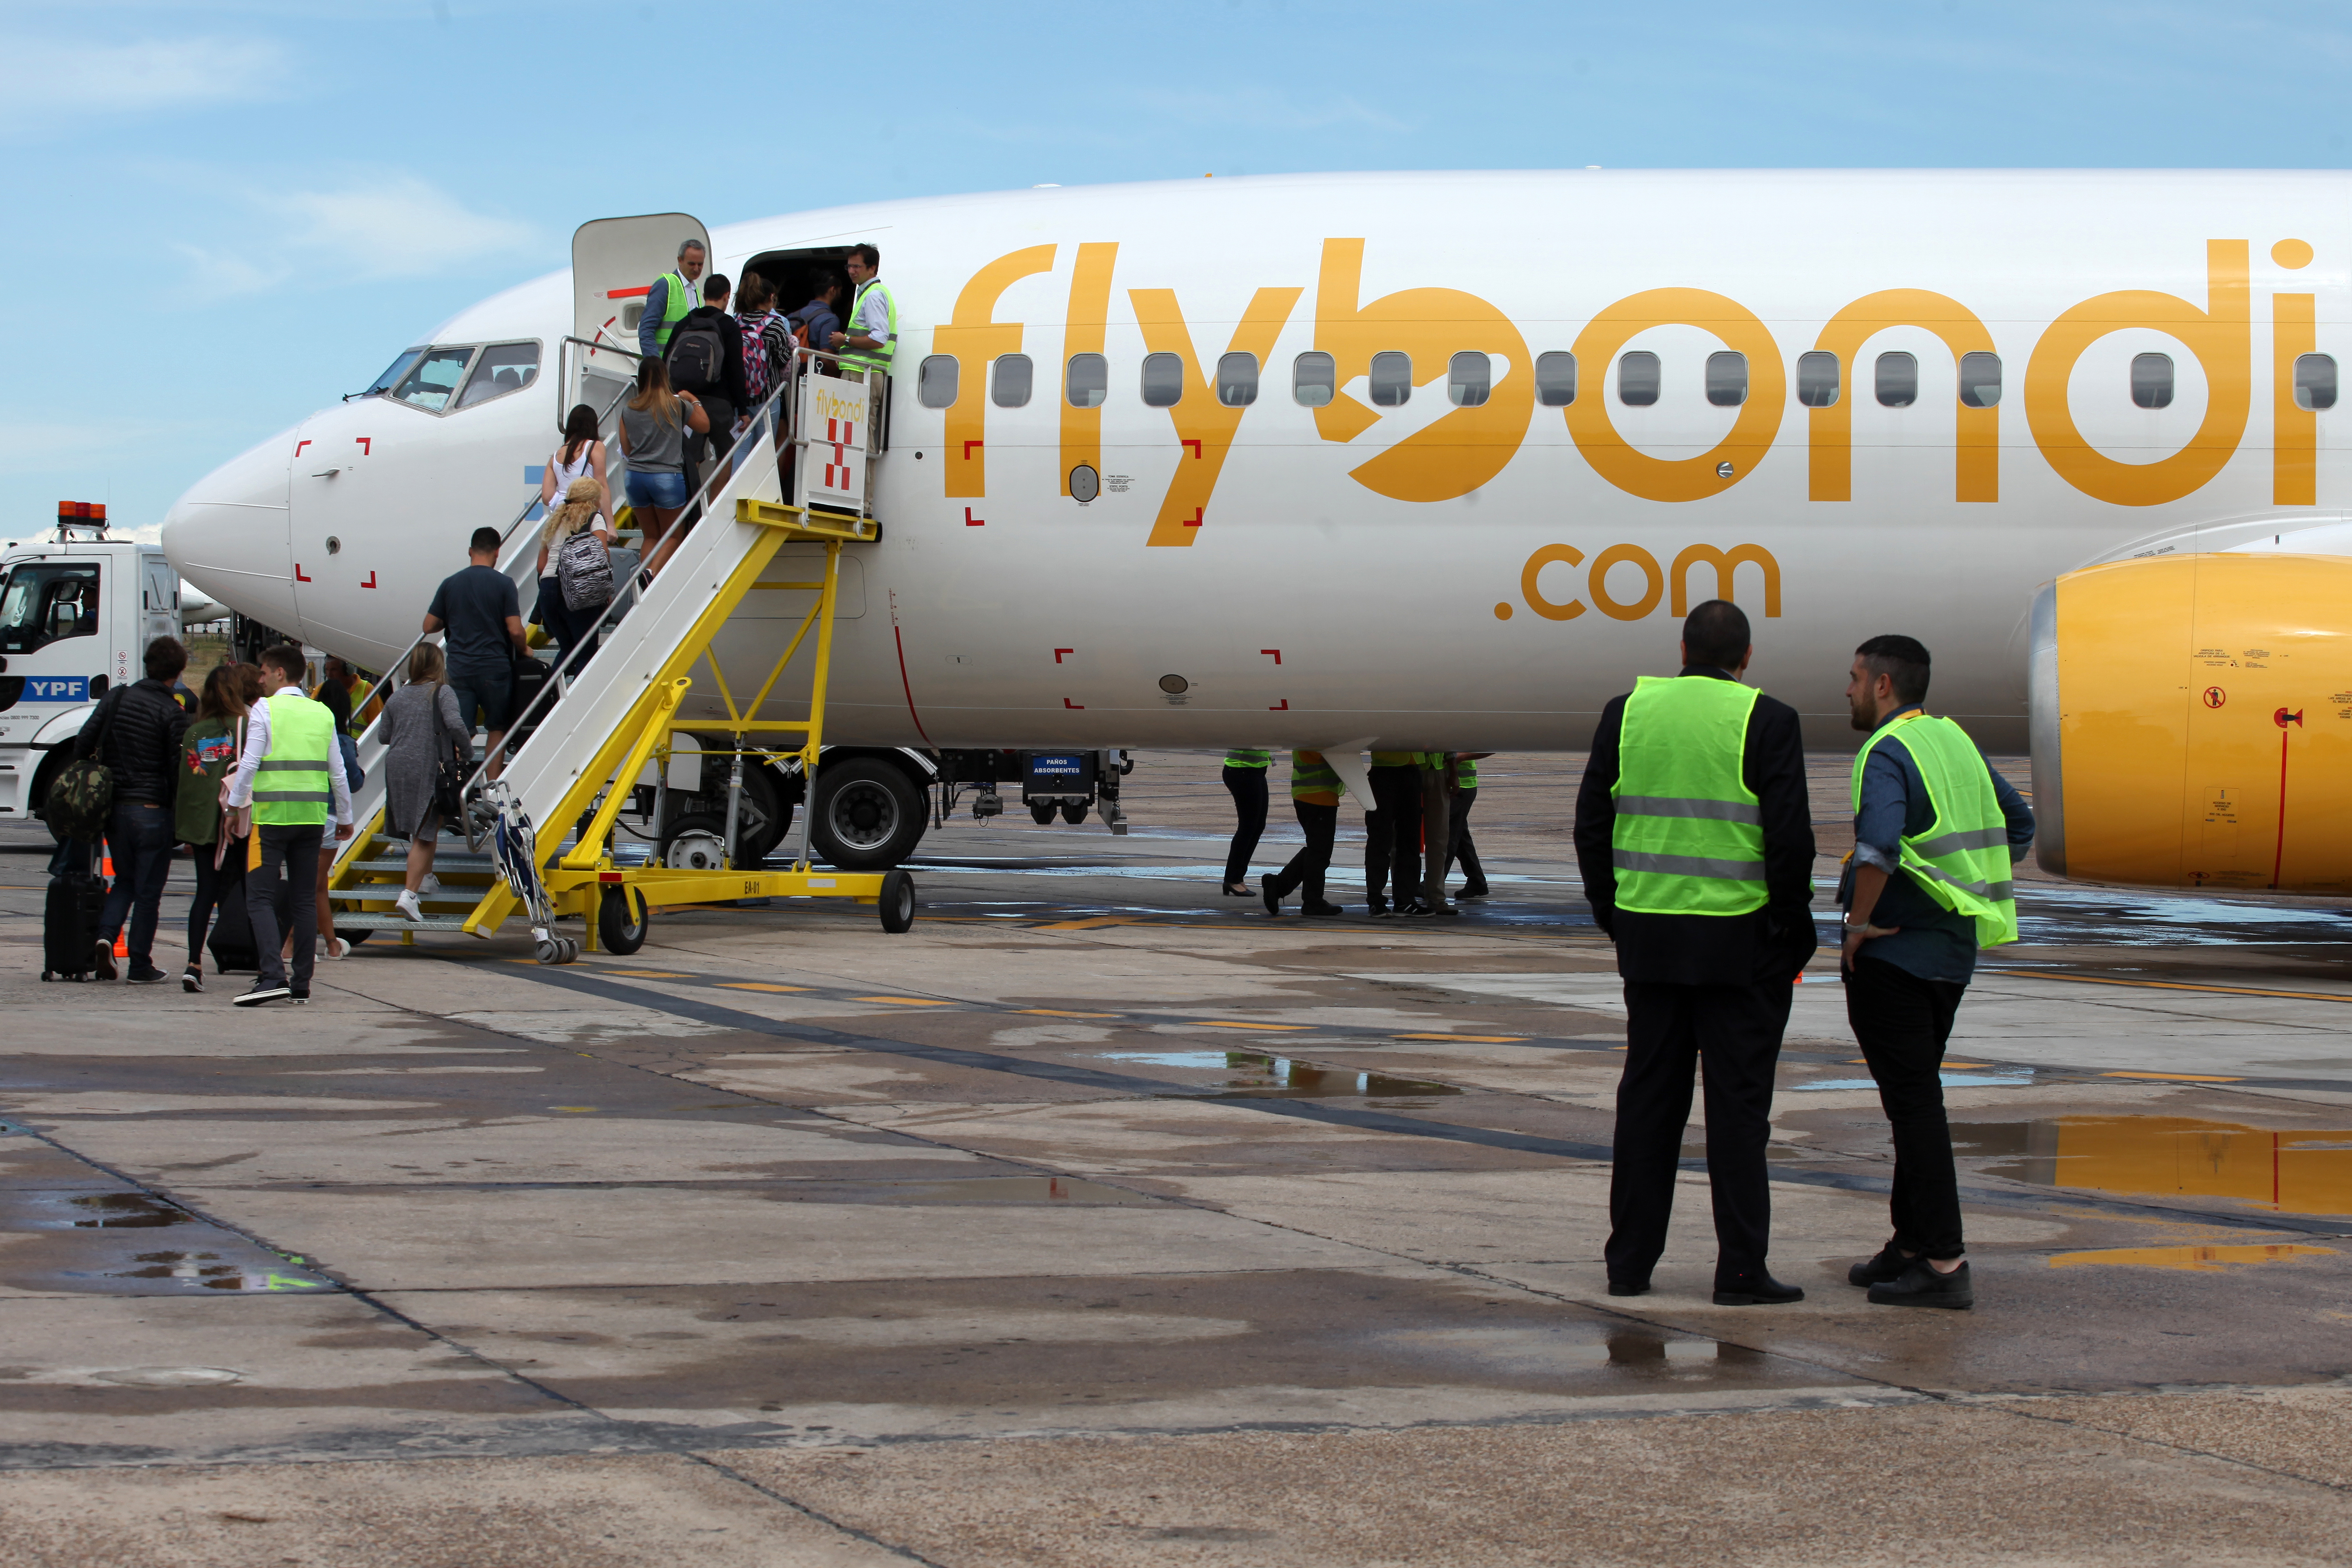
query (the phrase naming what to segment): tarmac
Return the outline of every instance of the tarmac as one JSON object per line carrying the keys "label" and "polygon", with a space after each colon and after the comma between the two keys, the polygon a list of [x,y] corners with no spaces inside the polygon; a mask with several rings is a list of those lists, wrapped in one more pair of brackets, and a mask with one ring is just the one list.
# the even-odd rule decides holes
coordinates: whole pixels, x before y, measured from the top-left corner
{"label": "tarmac", "polygon": [[[1986,955],[1946,1068],[1979,1304],[1966,1314],[1870,1307],[1843,1276],[1885,1238],[1886,1133],[1825,952],[1799,986],[1775,1102],[1773,1269],[1808,1293],[1790,1307],[1717,1308],[1696,1119],[1673,1239],[1650,1296],[1608,1298],[1601,1261],[1622,997],[1577,885],[1568,834],[1578,757],[1494,758],[1472,820],[1495,891],[1452,921],[1363,920],[1360,818],[1345,811],[1335,921],[1279,920],[1217,890],[1230,811],[1213,755],[1141,752],[1126,794],[1133,831],[964,817],[928,835],[912,867],[924,907],[911,933],[886,935],[867,908],[808,903],[657,911],[642,952],[543,968],[526,937],[375,939],[320,970],[310,1005],[232,1010],[246,976],[209,977],[209,992],[38,982],[45,834],[0,829],[0,1563],[1015,1565],[2347,1562],[2352,1552],[2352,979],[2344,912],[2322,900],[2189,897],[2023,879],[2023,942]],[[1842,762],[1814,764],[1823,881],[1848,844]],[[185,867],[175,876],[157,958],[177,974]],[[1259,872],[1297,847],[1278,799]]]}

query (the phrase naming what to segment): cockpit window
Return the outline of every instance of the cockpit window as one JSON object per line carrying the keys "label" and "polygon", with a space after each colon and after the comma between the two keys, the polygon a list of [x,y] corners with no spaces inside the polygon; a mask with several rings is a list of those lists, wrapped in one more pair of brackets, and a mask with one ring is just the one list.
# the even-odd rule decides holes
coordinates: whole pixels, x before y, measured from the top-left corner
{"label": "cockpit window", "polygon": [[47,563],[36,562],[17,564],[8,574],[0,594],[0,654],[27,654],[60,639],[96,635],[99,628],[99,595],[100,567],[96,563]]}
{"label": "cockpit window", "polygon": [[425,352],[414,367],[390,395],[394,400],[431,412],[442,412],[461,384],[467,365],[476,352],[472,347],[436,347]]}
{"label": "cockpit window", "polygon": [[415,347],[404,350],[359,396],[378,395],[389,390],[397,384],[425,351],[424,347]]}
{"label": "cockpit window", "polygon": [[461,409],[526,387],[535,380],[539,365],[540,345],[534,342],[492,344],[482,351],[457,405]]}

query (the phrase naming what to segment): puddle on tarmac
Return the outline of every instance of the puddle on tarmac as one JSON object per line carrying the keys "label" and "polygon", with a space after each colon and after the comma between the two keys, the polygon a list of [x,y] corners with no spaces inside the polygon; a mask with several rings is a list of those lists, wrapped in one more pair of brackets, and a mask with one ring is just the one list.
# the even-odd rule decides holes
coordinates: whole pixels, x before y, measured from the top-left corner
{"label": "puddle on tarmac", "polygon": [[2049,1258],[2050,1268],[2063,1268],[2091,1265],[2121,1266],[2200,1271],[2221,1271],[2230,1266],[2259,1264],[2304,1256],[2336,1255],[2336,1248],[2294,1244],[2184,1246],[2114,1248],[2057,1254]]}
{"label": "puddle on tarmac", "polygon": [[148,1289],[196,1289],[247,1292],[316,1291],[334,1289],[330,1282],[292,1268],[278,1268],[233,1260],[217,1252],[165,1250],[134,1254],[118,1266],[100,1269],[60,1269],[58,1276],[64,1279],[146,1281],[156,1282]]}
{"label": "puddle on tarmac", "polygon": [[67,1200],[75,1215],[70,1222],[73,1227],[114,1229],[158,1227],[192,1223],[194,1217],[184,1210],[143,1193],[84,1194]]}
{"label": "puddle on tarmac", "polygon": [[[28,1237],[22,1247],[11,1249],[5,1283],[23,1289],[63,1289],[110,1294],[165,1294],[194,1290],[276,1292],[334,1290],[332,1283],[160,1197],[139,1192],[9,1194],[0,1215],[0,1230]],[[179,1247],[156,1248],[162,1238],[131,1234],[179,1226]]]}
{"label": "puddle on tarmac", "polygon": [[2157,1116],[2081,1116],[2022,1121],[1954,1122],[1951,1129],[1957,1154],[1992,1161],[1976,1167],[1985,1173],[2036,1184],[2142,1194],[2224,1198],[2276,1211],[2318,1215],[2352,1214],[2352,1131],[2311,1129],[2276,1130],[2189,1118]]}
{"label": "puddle on tarmac", "polygon": [[1222,1083],[1203,1086],[1199,1092],[1202,1098],[1353,1098],[1421,1100],[1462,1094],[1463,1090],[1454,1086],[1350,1068],[1335,1068],[1263,1053],[1236,1051],[1185,1051],[1154,1052],[1109,1051],[1089,1053],[1102,1059],[1224,1074]]}
{"label": "puddle on tarmac", "polygon": [[[1944,1088],[2001,1087],[2031,1087],[2035,1079],[2031,1068],[2019,1068],[2012,1070],[1991,1072],[1945,1071],[1938,1076]],[[1809,1080],[1790,1086],[1793,1091],[1812,1091],[1876,1089],[1874,1079],[1864,1077]]]}

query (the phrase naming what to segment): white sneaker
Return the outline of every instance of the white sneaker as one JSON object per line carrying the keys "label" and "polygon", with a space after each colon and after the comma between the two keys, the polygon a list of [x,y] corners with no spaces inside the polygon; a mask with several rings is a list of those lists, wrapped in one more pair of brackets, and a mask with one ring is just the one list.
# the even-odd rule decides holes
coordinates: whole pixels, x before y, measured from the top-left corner
{"label": "white sneaker", "polygon": [[442,885],[436,874],[428,871],[423,879],[417,890],[419,897],[432,897],[441,892]]}
{"label": "white sneaker", "polygon": [[352,942],[338,936],[330,939],[326,944],[326,956],[331,960],[340,960],[345,958],[352,950]]}
{"label": "white sneaker", "polygon": [[419,904],[417,892],[404,889],[396,898],[395,906],[401,915],[413,921],[422,922],[425,918]]}

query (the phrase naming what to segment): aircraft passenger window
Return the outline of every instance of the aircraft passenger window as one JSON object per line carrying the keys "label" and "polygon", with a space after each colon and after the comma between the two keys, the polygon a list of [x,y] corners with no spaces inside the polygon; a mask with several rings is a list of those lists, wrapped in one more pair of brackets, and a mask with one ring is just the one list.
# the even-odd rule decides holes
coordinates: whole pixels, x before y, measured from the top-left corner
{"label": "aircraft passenger window", "polygon": [[493,344],[482,351],[457,405],[462,409],[529,385],[536,378],[541,350],[537,342]]}
{"label": "aircraft passenger window", "polygon": [[381,395],[394,386],[425,350],[421,346],[404,350],[359,396],[370,396]]}
{"label": "aircraft passenger window", "polygon": [[1154,353],[1144,356],[1141,374],[1142,400],[1147,406],[1159,407],[1171,406],[1180,402],[1184,390],[1183,364],[1180,356],[1171,353]]}
{"label": "aircraft passenger window", "polygon": [[1067,401],[1073,407],[1089,408],[1102,406],[1107,399],[1108,380],[1107,358],[1101,354],[1089,353],[1070,356],[1066,368],[1066,392]]}
{"label": "aircraft passenger window", "polygon": [[1655,404],[1659,397],[1661,372],[1659,356],[1653,353],[1636,351],[1621,355],[1618,364],[1619,396],[1622,403],[1634,406],[1648,406]]}
{"label": "aircraft passenger window", "polygon": [[471,347],[428,349],[391,395],[392,399],[436,414],[444,410],[460,384],[466,368],[476,351]]}
{"label": "aircraft passenger window", "polygon": [[2133,402],[2141,408],[2160,409],[2169,405],[2174,395],[2174,365],[2169,356],[2162,353],[2141,353],[2134,356],[2130,368],[2130,390]]}
{"label": "aircraft passenger window", "polygon": [[29,563],[17,565],[6,577],[5,589],[0,589],[0,654],[28,654],[61,638],[97,635],[100,568],[97,563],[54,564]]}
{"label": "aircraft passenger window", "polygon": [[960,363],[954,355],[933,354],[925,357],[918,369],[918,398],[922,406],[931,408],[944,408],[953,405],[958,396],[960,378]]}
{"label": "aircraft passenger window", "polygon": [[1963,405],[1970,407],[1992,407],[2000,402],[2002,387],[2002,363],[1996,353],[1979,351],[1964,354],[1959,363],[1959,399]]}
{"label": "aircraft passenger window", "polygon": [[1454,354],[1449,361],[1447,394],[1450,401],[1457,406],[1479,406],[1488,402],[1492,382],[1491,360],[1486,353],[1476,352],[1464,352]]}
{"label": "aircraft passenger window", "polygon": [[1219,402],[1225,406],[1246,406],[1254,404],[1258,392],[1259,368],[1255,356],[1247,353],[1235,352],[1222,355],[1217,365],[1217,395]]}
{"label": "aircraft passenger window", "polygon": [[2319,353],[2308,353],[2298,356],[2294,366],[2294,400],[2299,407],[2313,410],[2330,409],[2337,399],[2337,374],[2336,362],[2332,356]]}
{"label": "aircraft passenger window", "polygon": [[1412,377],[1411,355],[1401,352],[1386,351],[1371,355],[1369,370],[1369,386],[1371,404],[1377,406],[1392,407],[1403,405],[1410,397]]}
{"label": "aircraft passenger window", "polygon": [[1709,404],[1717,406],[1739,406],[1747,400],[1748,386],[1748,364],[1744,353],[1734,352],[1718,352],[1709,354],[1706,371],[1706,395]]}
{"label": "aircraft passenger window", "polygon": [[1310,352],[1298,354],[1294,361],[1293,383],[1295,403],[1311,408],[1329,405],[1335,394],[1335,362],[1330,354],[1319,352]]}
{"label": "aircraft passenger window", "polygon": [[1031,400],[1034,377],[1034,363],[1028,355],[1008,354],[995,360],[992,398],[997,406],[1013,408],[1025,406]]}
{"label": "aircraft passenger window", "polygon": [[1909,406],[1916,402],[1917,390],[1917,365],[1916,357],[1907,353],[1895,352],[1880,354],[1875,363],[1875,394],[1878,404],[1891,407]]}
{"label": "aircraft passenger window", "polygon": [[1802,353],[1798,363],[1797,395],[1800,405],[1809,407],[1826,407],[1836,405],[1841,393],[1841,368],[1836,354],[1824,351]]}
{"label": "aircraft passenger window", "polygon": [[1545,406],[1565,406],[1573,403],[1576,393],[1577,366],[1574,353],[1563,352],[1552,352],[1538,355],[1536,362],[1536,380],[1538,402]]}

